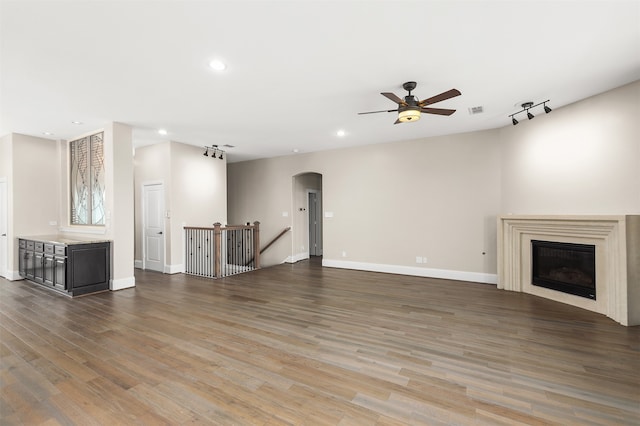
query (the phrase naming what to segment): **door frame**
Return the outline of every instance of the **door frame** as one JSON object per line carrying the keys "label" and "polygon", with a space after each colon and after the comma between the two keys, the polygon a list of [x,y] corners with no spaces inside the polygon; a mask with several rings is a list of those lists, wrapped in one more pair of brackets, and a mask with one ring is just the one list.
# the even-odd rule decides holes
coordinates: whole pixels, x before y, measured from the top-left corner
{"label": "door frame", "polygon": [[[4,178],[0,178],[0,185],[4,185],[4,199],[0,199],[0,207],[4,210],[2,213],[5,221],[4,226],[4,238],[0,239],[2,245],[4,250],[0,250],[0,253],[4,252],[4,258],[1,263],[5,269],[0,269],[0,276],[10,280],[10,274],[12,275],[9,263],[9,190],[8,179],[3,177]],[[0,232],[2,232],[3,224],[0,223]]]}
{"label": "door frame", "polygon": [[147,245],[145,236],[146,222],[146,210],[145,195],[147,187],[160,185],[163,193],[163,213],[162,228],[163,250],[163,259],[162,272],[167,274],[167,263],[166,254],[167,250],[166,243],[166,226],[165,222],[166,214],[166,196],[164,181],[160,180],[161,181],[146,181],[141,183],[141,198],[140,202],[141,206],[141,235],[142,257],[141,261],[143,270],[147,270],[146,259]]}

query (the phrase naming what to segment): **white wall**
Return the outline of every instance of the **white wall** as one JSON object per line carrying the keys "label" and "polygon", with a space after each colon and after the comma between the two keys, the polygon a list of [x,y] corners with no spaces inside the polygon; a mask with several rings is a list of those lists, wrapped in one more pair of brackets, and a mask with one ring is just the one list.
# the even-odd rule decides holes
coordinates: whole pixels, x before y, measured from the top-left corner
{"label": "white wall", "polygon": [[179,246],[180,250],[172,250],[172,265],[178,265],[179,270],[184,270],[184,253],[183,226],[195,226],[210,227],[216,222],[227,224],[227,184],[226,161],[203,156],[203,149],[194,146],[172,142],[171,147],[172,210],[171,231],[171,245],[175,248]]}
{"label": "white wall", "polygon": [[2,138],[1,145],[0,176],[7,178],[8,200],[8,274],[10,279],[19,279],[18,268],[18,245],[17,238],[23,236],[49,234],[56,234],[59,220],[58,214],[60,201],[58,197],[59,185],[57,177],[60,171],[60,163],[52,160],[57,158],[57,142],[53,140],[17,134],[10,134]]}
{"label": "white wall", "polygon": [[7,226],[7,241],[6,277],[13,280],[19,278],[18,273],[13,261],[15,248],[13,242],[14,237],[13,234],[13,195],[12,182],[13,178],[12,155],[12,141],[13,135],[9,134],[0,138],[0,182],[5,182],[7,191],[6,196],[7,206],[6,204]]}
{"label": "white wall", "polygon": [[107,218],[106,237],[112,240],[112,280],[111,289],[115,290],[135,286],[134,267],[134,184],[133,161],[132,130],[130,126],[119,123],[109,123],[104,130],[106,174],[106,207],[111,219]]}
{"label": "white wall", "polygon": [[503,169],[501,212],[517,214],[639,214],[640,208],[640,81],[553,111],[502,129],[499,134],[503,142],[502,171]]}
{"label": "white wall", "polygon": [[[135,224],[135,258],[137,266],[142,268],[143,260],[143,220],[142,216],[143,210],[142,202],[143,196],[143,185],[162,183],[164,186],[165,210],[171,211],[171,182],[170,155],[171,143],[169,141],[162,143],[143,147],[135,149],[134,164]],[[167,242],[170,242],[171,234],[170,219],[165,217],[165,238]],[[170,264],[172,250],[171,243],[165,243],[165,263]]]}
{"label": "white wall", "polygon": [[136,149],[135,161],[136,249],[135,258],[142,263],[142,223],[141,212],[142,184],[146,182],[163,182],[165,186],[165,209],[170,212],[170,218],[165,219],[166,242],[166,269],[170,272],[180,272],[184,270],[184,255],[183,226],[211,227],[215,222],[227,224],[227,188],[226,161],[203,156],[204,150],[198,147],[171,141],[162,144],[147,146]]}
{"label": "white wall", "polygon": [[[384,144],[229,164],[229,216],[233,222],[261,221],[261,240],[267,241],[284,227],[295,223],[295,218],[282,216],[281,211],[288,211],[292,194],[291,179],[297,174],[312,171],[322,174],[323,209],[334,217],[324,217],[324,264],[365,269],[380,268],[388,271],[420,275],[437,275],[445,271],[473,273],[463,277],[480,281],[492,281],[496,271],[495,246],[495,219],[500,203],[500,154],[496,131],[484,131],[408,142]],[[292,255],[290,242],[269,249],[261,260],[266,265],[277,263]],[[299,234],[308,230],[294,227],[294,242]],[[416,263],[416,256],[428,258],[426,263]]]}
{"label": "white wall", "polygon": [[[234,222],[261,221],[263,242],[284,227],[296,223],[295,211],[283,218],[292,198],[291,178],[300,173],[312,171],[322,174],[324,211],[334,216],[324,218],[324,265],[489,282],[495,282],[496,264],[496,214],[640,214],[640,81],[631,84],[521,122],[517,127],[509,125],[500,129],[416,140],[229,164],[229,217]],[[296,253],[300,230],[299,225],[287,242],[269,250],[262,258],[263,265],[279,263]],[[427,264],[416,264],[416,256],[427,258]]]}

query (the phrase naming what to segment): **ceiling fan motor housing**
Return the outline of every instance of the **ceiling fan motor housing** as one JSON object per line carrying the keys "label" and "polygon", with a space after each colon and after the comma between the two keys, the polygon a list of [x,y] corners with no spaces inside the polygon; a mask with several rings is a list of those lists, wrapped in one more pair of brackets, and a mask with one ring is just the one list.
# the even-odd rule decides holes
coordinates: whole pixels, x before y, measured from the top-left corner
{"label": "ceiling fan motor housing", "polygon": [[418,101],[415,96],[411,95],[407,95],[409,96],[405,96],[404,100],[409,107],[414,107],[419,108],[418,103]]}

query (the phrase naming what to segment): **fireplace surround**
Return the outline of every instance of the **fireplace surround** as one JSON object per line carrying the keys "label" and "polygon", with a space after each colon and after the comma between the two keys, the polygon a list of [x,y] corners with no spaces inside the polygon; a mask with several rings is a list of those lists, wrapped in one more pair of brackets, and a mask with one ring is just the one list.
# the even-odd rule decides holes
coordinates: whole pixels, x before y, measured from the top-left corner
{"label": "fireplace surround", "polygon": [[[523,292],[579,307],[603,314],[624,325],[640,325],[640,215],[575,216],[543,215],[506,215],[498,217],[498,289]],[[595,276],[597,299],[591,299],[532,284],[532,242],[536,240],[581,245],[593,245],[595,249]]]}

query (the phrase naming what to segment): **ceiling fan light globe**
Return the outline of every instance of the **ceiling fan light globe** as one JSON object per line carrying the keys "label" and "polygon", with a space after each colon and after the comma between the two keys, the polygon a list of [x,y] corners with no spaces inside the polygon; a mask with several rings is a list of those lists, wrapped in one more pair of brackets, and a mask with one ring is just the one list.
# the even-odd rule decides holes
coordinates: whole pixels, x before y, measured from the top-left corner
{"label": "ceiling fan light globe", "polygon": [[408,110],[400,111],[398,115],[398,120],[401,122],[412,122],[417,121],[420,119],[420,115],[421,115],[420,111],[411,109],[406,109]]}

